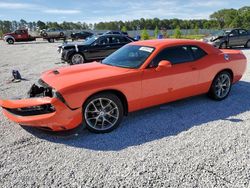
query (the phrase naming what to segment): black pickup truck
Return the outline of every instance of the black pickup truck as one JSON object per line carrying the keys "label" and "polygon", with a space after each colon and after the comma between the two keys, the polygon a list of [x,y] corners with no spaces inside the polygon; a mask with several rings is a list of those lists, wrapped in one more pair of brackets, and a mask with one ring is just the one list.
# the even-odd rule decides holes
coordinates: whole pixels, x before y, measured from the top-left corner
{"label": "black pickup truck", "polygon": [[214,35],[204,39],[204,41],[216,47],[221,48],[227,48],[239,46],[243,46],[246,48],[250,48],[250,32],[244,29],[233,29],[231,30],[226,30],[215,33]]}

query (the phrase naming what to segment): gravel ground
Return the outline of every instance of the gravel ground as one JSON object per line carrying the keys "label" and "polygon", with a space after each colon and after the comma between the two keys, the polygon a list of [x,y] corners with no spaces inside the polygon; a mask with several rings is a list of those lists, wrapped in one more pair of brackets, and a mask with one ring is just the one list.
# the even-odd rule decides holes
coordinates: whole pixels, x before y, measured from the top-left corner
{"label": "gravel ground", "polygon": [[[82,128],[63,133],[49,133],[30,128],[24,128],[7,120],[0,111],[0,187],[136,187],[244,187],[250,187],[250,104],[249,100],[250,92],[250,67],[241,82],[233,87],[230,97],[224,101],[220,102],[213,101],[204,96],[195,97],[133,113],[126,117],[120,127],[110,134],[100,135],[92,134]],[[19,43],[11,46],[0,42],[0,98],[6,98],[25,95],[32,83],[37,80],[41,72],[57,66],[66,66],[61,64],[56,49],[58,43],[50,44],[46,42],[40,41],[31,43]],[[12,69],[18,69],[26,80],[18,83],[10,83]],[[244,52],[250,59],[250,51],[246,50]]]}

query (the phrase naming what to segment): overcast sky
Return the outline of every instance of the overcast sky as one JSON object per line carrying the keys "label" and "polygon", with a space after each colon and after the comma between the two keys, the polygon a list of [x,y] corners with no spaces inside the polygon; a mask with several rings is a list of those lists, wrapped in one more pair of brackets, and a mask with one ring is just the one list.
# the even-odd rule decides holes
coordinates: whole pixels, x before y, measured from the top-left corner
{"label": "overcast sky", "polygon": [[250,6],[250,0],[223,0],[225,1],[217,0],[24,0],[18,1],[8,0],[0,1],[0,20],[19,20],[22,18],[28,21],[35,21],[39,20],[46,21],[56,21],[60,22],[65,21],[78,21],[90,23],[100,22],[101,21],[130,20],[142,18],[153,18],[155,17],[163,19],[177,18],[184,19],[192,19],[209,18],[209,15],[218,10],[224,8],[239,8],[245,6]]}

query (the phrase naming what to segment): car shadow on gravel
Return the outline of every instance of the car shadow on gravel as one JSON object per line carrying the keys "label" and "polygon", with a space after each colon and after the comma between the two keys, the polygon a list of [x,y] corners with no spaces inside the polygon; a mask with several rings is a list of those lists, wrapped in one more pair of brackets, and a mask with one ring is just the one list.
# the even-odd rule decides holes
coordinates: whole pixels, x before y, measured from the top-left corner
{"label": "car shadow on gravel", "polygon": [[230,96],[225,100],[220,102],[211,100],[204,95],[191,98],[143,110],[129,114],[129,116],[124,118],[123,122],[117,129],[110,133],[106,134],[94,134],[89,132],[81,127],[74,130],[61,133],[50,133],[30,128],[24,128],[30,133],[40,138],[51,142],[63,144],[73,147],[82,148],[100,151],[115,151],[124,149],[133,146],[138,146],[145,143],[161,139],[167,139],[171,136],[175,136],[182,132],[186,131],[195,126],[206,126],[205,124],[213,121],[220,120],[234,122],[236,127],[238,122],[245,121],[234,117],[235,116],[250,110],[250,103],[249,99],[250,93],[250,83],[248,82],[241,81],[233,86]]}

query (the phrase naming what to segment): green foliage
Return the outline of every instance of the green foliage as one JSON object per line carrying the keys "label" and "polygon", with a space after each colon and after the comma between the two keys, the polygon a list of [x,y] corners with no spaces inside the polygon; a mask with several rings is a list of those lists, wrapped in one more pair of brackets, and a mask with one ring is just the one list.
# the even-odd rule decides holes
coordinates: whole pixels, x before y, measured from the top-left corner
{"label": "green foliage", "polygon": [[47,27],[45,23],[39,20],[37,23],[37,27],[41,30],[43,29],[47,29]]}
{"label": "green foliage", "polygon": [[154,31],[154,35],[156,39],[157,38],[160,32],[158,26],[156,26]]}
{"label": "green foliage", "polygon": [[75,23],[71,22],[65,22],[61,23],[53,22],[44,22],[40,21],[36,22],[28,22],[22,19],[19,21],[0,21],[0,31],[3,33],[9,32],[17,29],[21,27],[27,27],[31,30],[53,28],[59,28],[67,30],[83,30],[91,28],[97,30],[117,30],[121,29],[122,31],[129,30],[140,30],[144,28],[151,30],[155,30],[155,36],[156,38],[157,28],[163,30],[162,34],[163,34],[166,39],[167,33],[163,33],[165,31],[171,29],[177,29],[178,26],[181,29],[193,29],[195,35],[199,34],[199,29],[220,29],[233,28],[237,27],[240,28],[244,28],[250,30],[250,6],[246,6],[239,9],[223,9],[215,12],[211,15],[209,20],[204,19],[194,20],[183,20],[174,18],[174,19],[161,19],[156,18],[150,19],[146,19],[142,18],[131,21],[121,21],[101,22],[93,24],[88,24],[84,22],[79,22]]}
{"label": "green foliage", "polygon": [[144,28],[141,33],[141,38],[142,40],[146,40],[150,39],[150,37],[146,29],[147,28]]}
{"label": "green foliage", "polygon": [[162,33],[164,38],[169,38],[169,36],[167,32],[167,30],[163,30]]}
{"label": "green foliage", "polygon": [[197,35],[199,34],[199,28],[197,24],[194,29],[194,34]]}
{"label": "green foliage", "polygon": [[179,26],[178,25],[174,31],[174,38],[178,38],[177,39],[181,38],[181,36],[182,34]]}
{"label": "green foliage", "polygon": [[121,30],[123,32],[127,32],[127,30],[126,26],[123,26]]}
{"label": "green foliage", "polygon": [[0,38],[2,38],[3,34],[2,30],[1,32],[0,30]]}

